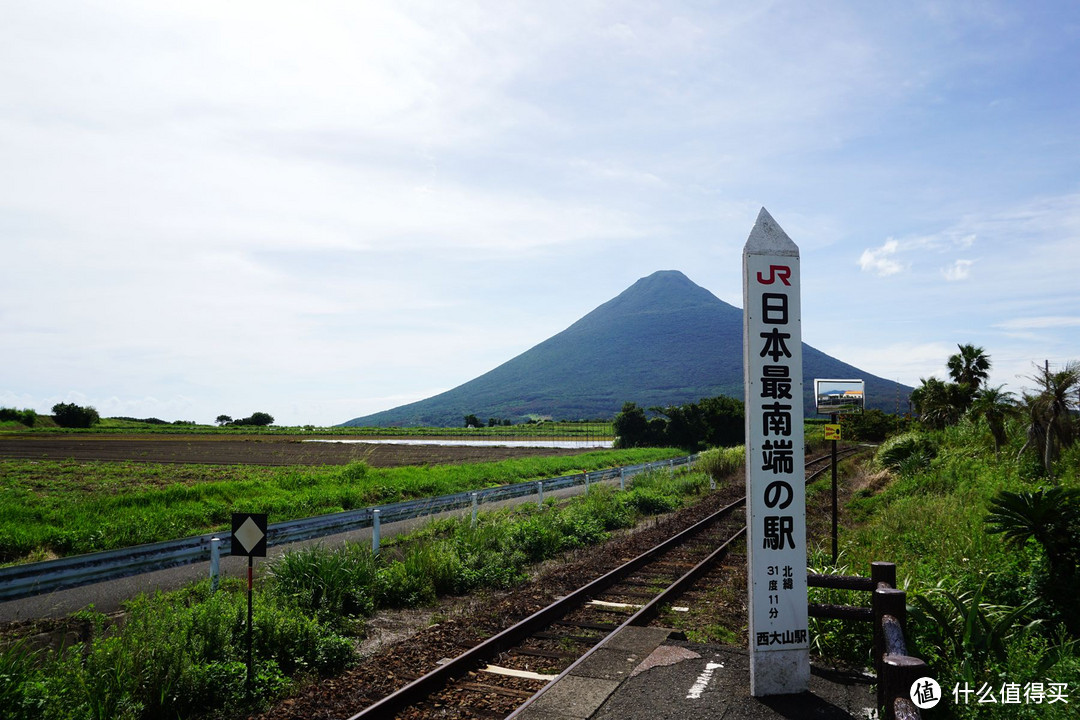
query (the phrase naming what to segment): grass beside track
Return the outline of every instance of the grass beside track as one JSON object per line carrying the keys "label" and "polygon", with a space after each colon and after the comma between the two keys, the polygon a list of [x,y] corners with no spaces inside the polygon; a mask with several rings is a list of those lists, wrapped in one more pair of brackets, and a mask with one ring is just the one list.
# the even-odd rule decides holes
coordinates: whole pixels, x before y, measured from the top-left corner
{"label": "grass beside track", "polygon": [[476,524],[460,518],[434,522],[410,537],[400,538],[376,557],[366,545],[348,544],[337,551],[318,546],[285,554],[271,562],[254,596],[254,694],[245,692],[245,596],[241,582],[228,581],[213,595],[205,581],[173,593],[140,596],[127,604],[123,623],[108,623],[104,616],[87,609],[71,618],[85,627],[84,641],[56,650],[35,650],[23,641],[0,647],[0,714],[13,720],[62,720],[244,717],[319,677],[338,674],[356,659],[353,640],[364,635],[364,619],[380,608],[414,607],[431,603],[438,596],[468,592],[481,588],[509,588],[523,581],[534,563],[604,541],[612,531],[630,527],[643,517],[669,512],[709,492],[704,472],[658,472],[635,476],[626,492],[595,484],[588,494],[561,504],[549,499],[541,508],[532,503],[480,514]]}
{"label": "grass beside track", "polygon": [[459,465],[390,468],[372,468],[360,461],[344,466],[288,466],[284,467],[156,464],[146,463],[0,460],[0,563],[13,564],[179,538],[226,528],[232,512],[265,512],[275,522],[400,501],[675,457],[684,454],[676,449],[605,450],[563,457],[542,457]]}

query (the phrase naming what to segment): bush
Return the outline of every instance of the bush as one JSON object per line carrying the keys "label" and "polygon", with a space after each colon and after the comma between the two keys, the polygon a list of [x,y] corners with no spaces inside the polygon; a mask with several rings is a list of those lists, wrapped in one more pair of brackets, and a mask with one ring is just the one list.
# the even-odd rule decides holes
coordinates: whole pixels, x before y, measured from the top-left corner
{"label": "bush", "polygon": [[[246,594],[223,588],[211,596],[206,582],[182,592],[139,597],[128,604],[125,624],[106,628],[103,614],[82,613],[93,626],[92,638],[83,646],[50,655],[42,664],[42,679],[35,686],[46,702],[37,717],[58,718],[80,717],[142,719],[191,716],[215,709],[238,709],[244,707],[246,673],[245,656]],[[255,593],[253,639],[256,670],[254,681],[256,696],[267,702],[281,696],[289,684],[287,673],[340,672],[353,658],[352,642],[268,593]],[[229,583],[237,591],[242,583]]]}
{"label": "bush", "polygon": [[19,423],[28,427],[33,427],[37,419],[37,412],[31,409],[18,410],[13,408],[0,408],[0,422],[6,421]]}
{"label": "bush", "polygon": [[681,503],[678,498],[654,490],[641,488],[631,491],[628,495],[626,500],[629,506],[633,508],[639,513],[647,515],[655,515],[670,512],[680,507]]}
{"label": "bush", "polygon": [[88,428],[97,423],[100,419],[98,412],[91,406],[84,407],[68,403],[58,403],[51,408],[55,422],[61,427],[70,428]]}
{"label": "bush", "polygon": [[718,483],[723,479],[741,469],[745,462],[745,446],[740,446],[728,448],[718,448],[704,451],[700,453],[696,462],[696,467],[703,471],[711,478]]}
{"label": "bush", "polygon": [[341,549],[331,550],[320,544],[301,550],[285,553],[268,563],[268,572],[271,579],[269,586],[270,591],[301,609],[324,620],[369,616],[373,613],[375,599],[370,590],[377,572],[377,563],[369,548],[359,544],[346,543]]}
{"label": "bush", "polygon": [[27,648],[25,641],[20,641],[6,647],[0,648],[0,707],[4,708],[10,720],[20,720],[38,717],[37,708],[33,698],[33,691],[36,680],[36,655]]}
{"label": "bush", "polygon": [[899,431],[908,425],[908,421],[899,416],[886,413],[878,409],[870,409],[860,413],[855,413],[843,416],[844,437],[849,440],[857,440],[871,442],[882,442],[889,436]]}
{"label": "bush", "polygon": [[930,462],[937,454],[936,444],[927,436],[914,432],[910,432],[895,437],[883,444],[878,450],[875,456],[875,462],[879,467],[896,471],[905,476],[909,476],[929,466]]}
{"label": "bush", "polygon": [[[274,420],[273,416],[264,412],[254,412],[251,416],[233,421],[227,424],[238,426],[254,426],[265,427],[273,424]],[[222,418],[228,416],[218,416],[219,423]]]}
{"label": "bush", "polygon": [[673,446],[695,451],[708,446],[729,446],[744,442],[744,407],[741,400],[724,396],[703,398],[696,403],[650,409],[664,416],[647,419],[644,410],[632,402],[625,403],[613,422],[617,448],[624,448],[654,446]]}

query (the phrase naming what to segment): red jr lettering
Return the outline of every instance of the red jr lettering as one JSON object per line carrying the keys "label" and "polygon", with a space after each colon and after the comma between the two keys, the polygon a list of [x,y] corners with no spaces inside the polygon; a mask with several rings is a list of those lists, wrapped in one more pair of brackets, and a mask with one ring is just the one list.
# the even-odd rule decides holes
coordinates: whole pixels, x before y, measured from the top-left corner
{"label": "red jr lettering", "polygon": [[789,278],[791,277],[791,269],[789,266],[769,265],[769,275],[768,280],[764,278],[761,272],[757,272],[757,281],[762,284],[771,285],[778,279],[786,286],[790,286]]}

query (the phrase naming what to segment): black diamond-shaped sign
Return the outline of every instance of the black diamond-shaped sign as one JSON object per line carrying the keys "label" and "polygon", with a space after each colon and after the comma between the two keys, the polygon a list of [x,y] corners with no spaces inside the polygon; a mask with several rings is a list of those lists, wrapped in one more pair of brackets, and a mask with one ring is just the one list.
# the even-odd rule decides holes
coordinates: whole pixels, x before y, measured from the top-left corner
{"label": "black diamond-shaped sign", "polygon": [[231,556],[267,557],[267,515],[252,513],[232,513],[232,539]]}

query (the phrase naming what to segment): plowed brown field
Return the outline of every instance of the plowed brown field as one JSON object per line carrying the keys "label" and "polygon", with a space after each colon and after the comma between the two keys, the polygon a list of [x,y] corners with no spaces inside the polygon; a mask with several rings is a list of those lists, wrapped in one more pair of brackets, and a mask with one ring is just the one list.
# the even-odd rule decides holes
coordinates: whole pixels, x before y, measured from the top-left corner
{"label": "plowed brown field", "polygon": [[596,449],[480,447],[354,443],[303,442],[317,437],[256,435],[220,437],[193,435],[47,435],[23,434],[19,435],[0,435],[0,459],[139,461],[157,463],[284,465],[341,465],[361,459],[376,468],[409,465],[470,463],[536,456],[571,455]]}

